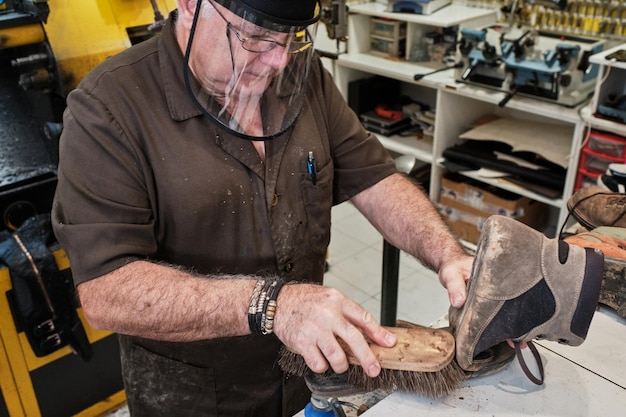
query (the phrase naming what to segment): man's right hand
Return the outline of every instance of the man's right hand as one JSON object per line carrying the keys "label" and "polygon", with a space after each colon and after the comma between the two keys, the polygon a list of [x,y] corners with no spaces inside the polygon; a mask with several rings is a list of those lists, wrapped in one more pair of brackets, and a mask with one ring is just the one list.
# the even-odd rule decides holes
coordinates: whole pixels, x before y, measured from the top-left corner
{"label": "man's right hand", "polygon": [[277,300],[277,309],[274,324],[274,332],[278,337],[290,350],[303,356],[311,371],[318,373],[326,371],[329,365],[337,373],[346,372],[349,364],[346,355],[337,340],[338,337],[344,341],[365,371],[368,376],[375,377],[380,373],[380,365],[365,339],[364,334],[380,346],[391,347],[396,343],[395,336],[377,323],[370,313],[335,289],[313,284],[292,284],[283,286]]}

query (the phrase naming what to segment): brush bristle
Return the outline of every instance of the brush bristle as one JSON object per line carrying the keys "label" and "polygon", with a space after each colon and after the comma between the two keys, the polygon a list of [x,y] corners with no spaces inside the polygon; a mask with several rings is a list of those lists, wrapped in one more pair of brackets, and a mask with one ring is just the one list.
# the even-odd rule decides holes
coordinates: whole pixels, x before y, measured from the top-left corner
{"label": "brush bristle", "polygon": [[[466,378],[465,372],[459,367],[455,360],[437,372],[422,372],[382,369],[379,375],[374,378],[367,376],[361,366],[351,364],[346,374],[349,383],[359,390],[369,392],[379,389],[390,391],[395,390],[414,393],[431,397],[439,397],[444,396],[457,389]],[[283,348],[281,351],[278,363],[283,371],[298,376],[303,377],[309,370],[302,356]]]}
{"label": "brush bristle", "polygon": [[278,364],[281,369],[285,372],[295,376],[302,377],[306,374],[309,369],[304,360],[302,356],[291,351],[283,346],[280,351],[279,355]]}
{"label": "brush bristle", "polygon": [[349,368],[347,378],[350,383],[359,389],[368,392],[378,389],[390,391],[396,390],[424,395],[431,397],[440,397],[449,394],[460,386],[461,382],[465,379],[465,374],[455,361],[453,361],[439,371],[431,372],[423,372],[383,369],[377,377],[373,378],[368,377],[360,366],[351,365]]}

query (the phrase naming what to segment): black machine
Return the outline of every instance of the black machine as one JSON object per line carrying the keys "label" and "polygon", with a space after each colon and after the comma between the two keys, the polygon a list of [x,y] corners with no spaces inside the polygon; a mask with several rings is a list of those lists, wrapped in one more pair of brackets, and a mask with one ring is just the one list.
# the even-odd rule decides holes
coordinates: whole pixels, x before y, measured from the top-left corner
{"label": "black machine", "polygon": [[[25,220],[32,215],[49,212],[56,182],[56,164],[58,156],[58,130],[65,105],[63,98],[59,92],[58,73],[53,55],[43,33],[42,25],[48,18],[49,11],[47,2],[4,0],[4,6],[0,5],[0,30],[9,35],[0,38],[0,149],[0,230],[15,230]],[[9,36],[20,31],[24,31],[14,37]],[[37,38],[42,38],[42,42],[36,42]]]}

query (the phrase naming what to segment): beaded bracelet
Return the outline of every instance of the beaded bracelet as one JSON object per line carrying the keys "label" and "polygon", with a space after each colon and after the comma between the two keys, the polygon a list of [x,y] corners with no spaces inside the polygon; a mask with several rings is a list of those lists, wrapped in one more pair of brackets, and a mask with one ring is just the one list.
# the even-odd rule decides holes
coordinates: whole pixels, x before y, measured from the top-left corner
{"label": "beaded bracelet", "polygon": [[277,304],[277,300],[278,294],[284,284],[284,281],[280,279],[276,279],[271,285],[269,289],[268,288],[267,302],[263,309],[261,326],[261,330],[262,334],[269,334],[273,333],[273,326]]}
{"label": "beaded bracelet", "polygon": [[248,320],[250,331],[254,333],[267,335],[273,333],[273,326],[277,304],[278,293],[284,284],[283,280],[279,278],[271,280],[258,280],[253,291],[248,312]]}
{"label": "beaded bracelet", "polygon": [[265,284],[265,280],[259,279],[256,283],[252,294],[249,306],[248,315],[248,319],[249,327],[252,333],[260,333],[260,328],[257,328],[256,321],[256,316],[259,297],[260,299],[261,292]]}

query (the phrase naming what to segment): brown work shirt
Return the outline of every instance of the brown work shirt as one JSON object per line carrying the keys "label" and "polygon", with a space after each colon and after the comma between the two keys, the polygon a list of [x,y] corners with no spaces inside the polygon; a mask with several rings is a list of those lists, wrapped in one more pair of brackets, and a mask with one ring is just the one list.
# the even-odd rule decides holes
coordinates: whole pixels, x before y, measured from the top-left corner
{"label": "brown work shirt", "polygon": [[[160,35],[107,60],[85,78],[69,96],[60,150],[59,181],[53,209],[53,224],[58,240],[68,254],[76,284],[95,279],[133,260],[154,260],[182,266],[203,274],[248,274],[280,276],[287,280],[322,282],[326,250],[329,242],[331,206],[346,200],[396,171],[392,160],[376,138],[363,129],[319,61],[315,58],[307,82],[305,105],[293,129],[266,143],[266,158],[263,162],[250,141],[231,135],[203,116],[185,89],[183,77],[184,58],[176,42],[171,18]],[[280,343],[274,336],[248,336],[175,344],[121,335],[122,360],[127,397],[134,416],[288,416],[303,406],[302,395],[283,393],[285,378],[275,364]],[[307,171],[307,157],[310,150],[315,156],[318,171],[315,184]]]}

